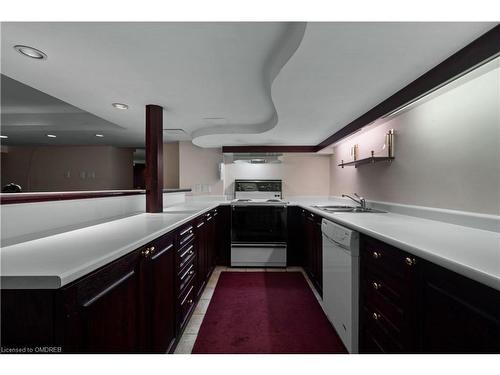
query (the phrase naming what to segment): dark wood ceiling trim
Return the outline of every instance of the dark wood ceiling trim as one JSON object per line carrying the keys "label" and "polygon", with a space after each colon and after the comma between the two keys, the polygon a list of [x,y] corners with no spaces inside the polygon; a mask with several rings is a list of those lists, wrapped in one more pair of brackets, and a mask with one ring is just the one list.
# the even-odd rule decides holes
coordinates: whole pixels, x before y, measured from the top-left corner
{"label": "dark wood ceiling trim", "polygon": [[500,52],[500,24],[493,28],[442,62],[394,94],[323,141],[316,146],[316,151],[323,149],[358,130],[372,122],[419,97],[488,59],[494,56]]}
{"label": "dark wood ceiling trim", "polygon": [[270,153],[276,152],[285,153],[305,153],[316,152],[316,146],[312,145],[300,145],[296,146],[222,146],[222,153],[259,153],[257,152]]}

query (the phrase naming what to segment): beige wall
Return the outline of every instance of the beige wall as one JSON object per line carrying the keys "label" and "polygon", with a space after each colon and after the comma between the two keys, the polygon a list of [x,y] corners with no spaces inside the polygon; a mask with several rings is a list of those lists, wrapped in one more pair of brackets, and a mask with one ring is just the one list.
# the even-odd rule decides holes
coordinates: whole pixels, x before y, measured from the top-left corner
{"label": "beige wall", "polygon": [[225,194],[233,197],[234,191],[234,179],[281,179],[283,182],[283,194],[285,198],[289,196],[304,195],[326,196],[329,195],[330,173],[330,157],[325,155],[311,154],[283,154],[281,164],[225,164]]}
{"label": "beige wall", "polygon": [[[500,70],[497,62],[497,68],[486,72],[447,91],[440,95],[399,115],[382,125],[339,144],[332,157],[330,191],[333,196],[348,192],[358,192],[367,199],[500,215],[500,100],[499,96]],[[352,144],[360,144],[361,158],[369,156],[370,150],[381,151],[385,132],[391,128],[395,128],[395,159],[391,166],[384,163],[354,167],[341,168],[336,165],[343,159],[350,160],[349,151]]]}
{"label": "beige wall", "polygon": [[179,186],[182,188],[191,188],[193,195],[223,195],[223,181],[220,180],[218,169],[218,165],[222,162],[222,154],[220,148],[201,148],[194,145],[190,142],[179,142]]}
{"label": "beige wall", "polygon": [[163,164],[164,184],[164,188],[179,188],[179,165],[179,142],[174,142],[170,143],[163,143]]}
{"label": "beige wall", "polygon": [[8,183],[13,182],[21,185],[24,191],[64,191],[87,190],[133,189],[133,149],[108,146],[10,146],[7,153],[2,153],[2,161],[1,182],[2,186]]}

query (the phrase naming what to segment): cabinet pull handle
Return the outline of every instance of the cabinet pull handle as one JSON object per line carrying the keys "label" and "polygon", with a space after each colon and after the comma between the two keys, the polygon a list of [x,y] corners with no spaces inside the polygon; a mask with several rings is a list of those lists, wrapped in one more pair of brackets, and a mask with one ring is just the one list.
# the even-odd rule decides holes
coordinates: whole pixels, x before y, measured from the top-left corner
{"label": "cabinet pull handle", "polygon": [[184,304],[189,296],[190,296],[191,291],[193,290],[194,286],[191,286],[191,287],[181,303],[181,306],[184,305]]}
{"label": "cabinet pull handle", "polygon": [[205,224],[204,220],[203,222],[199,223],[197,226],[197,228],[199,228]]}
{"label": "cabinet pull handle", "polygon": [[[181,279],[181,281],[189,274],[193,274],[191,273],[190,272],[193,267],[193,264],[191,264],[191,265],[187,271],[182,275],[180,279]],[[194,269],[193,272],[194,274]]]}
{"label": "cabinet pull handle", "polygon": [[193,245],[190,245],[187,250],[180,255],[181,258],[185,258],[184,257],[187,253],[191,254],[193,253],[192,248],[193,250]]}
{"label": "cabinet pull handle", "polygon": [[150,248],[147,248],[141,251],[141,255],[146,258],[150,255]]}
{"label": "cabinet pull handle", "polygon": [[416,259],[414,258],[406,257],[405,259],[405,263],[409,266],[414,266],[416,263]]}
{"label": "cabinet pull handle", "polygon": [[192,231],[193,227],[191,225],[190,227],[181,232],[180,235],[182,236],[187,233],[190,232],[188,233],[192,233]]}
{"label": "cabinet pull handle", "polygon": [[152,254],[154,253],[156,249],[155,250],[155,246],[151,246],[149,249],[150,251],[150,255],[154,255]]}
{"label": "cabinet pull handle", "polygon": [[372,257],[375,259],[378,259],[382,257],[382,253],[375,251],[372,253]]}
{"label": "cabinet pull handle", "polygon": [[373,312],[372,316],[374,320],[378,321],[381,317],[381,315],[379,313]]}
{"label": "cabinet pull handle", "polygon": [[380,282],[378,283],[374,281],[372,284],[372,285],[375,290],[379,290],[382,286],[382,284]]}

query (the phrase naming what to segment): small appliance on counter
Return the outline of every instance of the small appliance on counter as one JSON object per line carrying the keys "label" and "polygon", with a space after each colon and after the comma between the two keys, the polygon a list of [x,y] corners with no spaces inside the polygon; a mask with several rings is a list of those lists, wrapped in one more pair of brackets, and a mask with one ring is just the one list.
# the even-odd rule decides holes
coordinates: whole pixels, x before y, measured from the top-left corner
{"label": "small appliance on counter", "polygon": [[235,180],[234,199],[231,203],[231,220],[232,224],[231,231],[231,266],[250,267],[286,267],[287,216],[287,202],[282,200],[282,180]]}

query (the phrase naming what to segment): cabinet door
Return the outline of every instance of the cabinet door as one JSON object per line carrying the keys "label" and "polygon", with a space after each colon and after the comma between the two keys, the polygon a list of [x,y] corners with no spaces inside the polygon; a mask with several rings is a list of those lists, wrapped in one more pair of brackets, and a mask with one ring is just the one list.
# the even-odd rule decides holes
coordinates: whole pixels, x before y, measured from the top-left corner
{"label": "cabinet door", "polygon": [[422,301],[420,312],[422,351],[429,353],[500,353],[500,292],[430,263],[424,262],[423,267]]}
{"label": "cabinet door", "polygon": [[217,238],[216,259],[216,265],[230,266],[230,256],[231,234],[231,210],[229,205],[225,206],[221,206],[217,207],[218,213],[216,224],[217,233],[218,239]]}
{"label": "cabinet door", "polygon": [[146,295],[148,299],[146,306],[150,306],[150,311],[146,320],[149,337],[147,351],[158,353],[166,353],[171,346],[175,338],[175,328],[176,324],[175,309],[175,254],[174,237],[171,235],[166,235],[159,239],[151,255],[145,261],[146,266],[144,268],[147,281],[146,287],[147,287]]}
{"label": "cabinet door", "polygon": [[203,215],[201,218],[195,221],[195,248],[197,259],[197,283],[196,281],[197,294],[200,294],[206,282],[207,267],[206,242],[206,231],[207,227],[205,218]]}
{"label": "cabinet door", "polygon": [[65,337],[64,341],[65,351],[96,353],[112,353],[139,352],[143,349],[144,315],[142,310],[143,302],[142,284],[140,275],[141,249],[119,259],[71,285],[63,290],[63,297],[66,307],[64,326]]}
{"label": "cabinet door", "polygon": [[301,213],[299,207],[291,206],[287,208],[287,233],[288,231],[287,240],[287,266],[297,266],[303,264],[303,258],[302,233],[304,229],[301,225]]}
{"label": "cabinet door", "polygon": [[207,222],[207,237],[206,241],[207,247],[207,270],[206,277],[208,277],[212,270],[215,266],[216,248],[215,249],[216,232],[215,219],[213,215],[213,210],[207,216],[206,220]]}
{"label": "cabinet door", "polygon": [[306,212],[304,222],[305,223],[304,228],[304,250],[305,252],[304,267],[306,271],[311,278],[315,278],[314,271],[314,266],[315,262],[314,257],[314,223],[312,218],[309,213]]}
{"label": "cabinet door", "polygon": [[316,217],[314,222],[313,233],[314,239],[313,243],[314,249],[314,272],[315,276],[316,288],[321,296],[322,294],[323,274],[322,247],[322,240],[321,221],[321,217]]}

